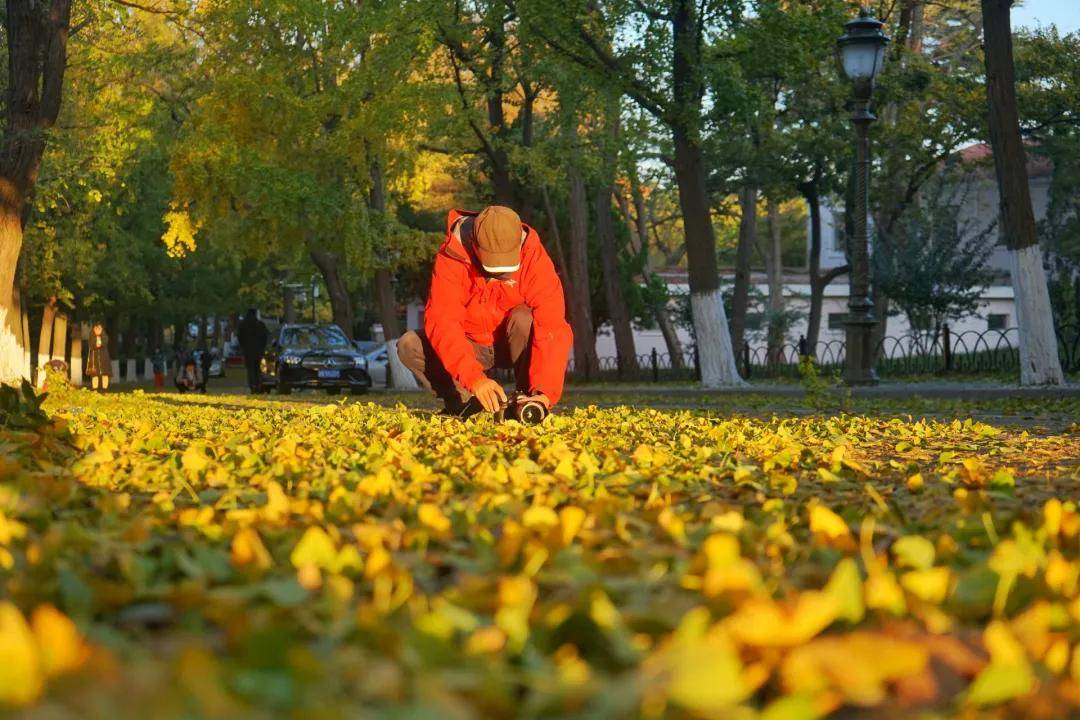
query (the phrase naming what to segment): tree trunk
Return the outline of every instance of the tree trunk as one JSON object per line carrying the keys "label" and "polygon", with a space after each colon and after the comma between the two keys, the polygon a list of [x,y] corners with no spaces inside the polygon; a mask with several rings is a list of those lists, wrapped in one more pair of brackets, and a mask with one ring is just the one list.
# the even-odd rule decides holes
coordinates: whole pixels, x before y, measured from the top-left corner
{"label": "tree trunk", "polygon": [[296,323],[296,306],[293,287],[285,286],[283,289],[283,322],[287,324]]}
{"label": "tree trunk", "polygon": [[22,300],[23,294],[17,286],[13,294],[13,303],[21,321],[21,327],[18,336],[21,340],[22,351],[23,349],[21,366],[23,369],[23,377],[29,378],[32,366],[31,361],[31,344],[30,321],[26,303]]}
{"label": "tree trunk", "polygon": [[811,293],[806,338],[807,354],[816,359],[816,351],[819,340],[824,290],[834,279],[848,272],[848,266],[844,266],[830,269],[827,273],[822,274],[820,265],[822,244],[821,213],[818,184],[820,180],[820,174],[816,172],[811,180],[799,184],[799,189],[808,204],[810,219],[810,248],[808,262],[808,270]]}
{"label": "tree trunk", "polygon": [[675,0],[670,14],[673,38],[672,69],[672,105],[669,112],[673,143],[673,162],[683,222],[689,273],[690,297],[701,382],[705,388],[743,384],[737,368],[722,299],[716,255],[715,237],[706,187],[706,177],[698,128],[701,120],[705,83],[702,54],[701,27],[694,0]]}
{"label": "tree trunk", "polygon": [[71,325],[71,336],[69,370],[69,378],[72,385],[79,388],[83,385],[84,375],[82,342],[83,322],[76,322]]}
{"label": "tree trunk", "polygon": [[[635,234],[639,245],[638,251],[644,255],[646,272],[651,275],[654,271],[653,262],[649,249],[647,212],[644,197],[636,174],[631,174],[631,193],[634,209],[635,218],[633,223],[629,223]],[[672,369],[680,369],[684,366],[681,346],[675,326],[668,308],[665,303],[656,307],[654,311],[657,324],[660,329],[666,345]]]}
{"label": "tree trunk", "polygon": [[[580,329],[586,326],[592,327],[592,318],[588,316],[589,308],[588,302],[583,306],[578,300],[577,291],[570,276],[570,262],[567,256],[562,234],[558,229],[558,219],[555,215],[555,207],[551,201],[551,195],[546,187],[541,187],[540,192],[545,214],[548,215],[548,225],[555,248],[555,260],[558,264],[558,273],[563,282],[563,294],[566,304],[566,317],[573,332],[573,348],[575,355],[572,362],[578,370],[583,372],[586,367],[592,368],[596,363],[596,343],[592,336],[592,329],[589,330],[589,337],[593,342],[583,342],[578,336]],[[578,354],[579,350],[588,350],[590,347],[593,352],[592,356]]]}
{"label": "tree trunk", "polygon": [[[377,303],[385,341],[395,340],[402,334],[401,325],[398,315],[398,305],[393,284],[393,273],[389,265],[389,257],[378,258],[380,262],[374,273],[374,279]],[[374,158],[370,165],[371,188],[369,196],[369,206],[372,211],[382,214],[386,212],[384,176],[379,158]]]}
{"label": "tree trunk", "polygon": [[608,313],[614,333],[619,366],[622,371],[635,371],[638,366],[630,315],[626,302],[619,270],[615,235],[611,215],[612,187],[606,183],[597,188],[594,200],[594,210],[596,214],[596,229],[600,249],[605,299],[608,306]]}
{"label": "tree trunk", "polygon": [[36,385],[39,389],[43,387],[45,382],[45,374],[44,369],[52,358],[53,328],[57,310],[55,298],[46,302],[43,309],[41,326],[39,332],[37,359],[37,372]]}
{"label": "tree trunk", "polygon": [[513,183],[510,171],[510,162],[505,151],[497,150],[491,162],[491,180],[495,204],[509,207],[515,205]]}
{"label": "tree trunk", "polygon": [[1064,379],[1059,359],[1049,296],[1031,201],[1025,153],[1020,132],[1016,98],[1010,18],[1011,0],[982,0],[990,136],[999,190],[1002,222],[1012,262],[1012,275],[1020,339],[1021,385],[1061,385]]}
{"label": "tree trunk", "polygon": [[588,260],[588,205],[584,181],[577,169],[571,165],[568,171],[569,196],[568,273],[572,298],[569,303],[576,309],[570,313],[574,342],[575,369],[580,373],[593,373],[598,367],[591,304]]}
{"label": "tree trunk", "polygon": [[732,299],[731,335],[734,348],[738,351],[743,347],[745,340],[746,317],[748,309],[752,253],[757,241],[756,216],[757,202],[757,189],[749,185],[741,190],[739,197],[741,215],[734,271],[734,285]]}
{"label": "tree trunk", "polygon": [[374,277],[380,320],[383,327],[384,340],[391,340],[400,337],[402,331],[397,309],[397,303],[392,274],[388,268],[379,268],[375,270]]}
{"label": "tree trunk", "polygon": [[313,249],[308,252],[312,260],[322,275],[331,303],[333,320],[351,340],[353,334],[353,314],[351,300],[347,287],[339,269],[342,265],[341,260],[334,254],[323,250]]}
{"label": "tree trunk", "polygon": [[52,345],[50,353],[50,359],[53,360],[67,361],[67,349],[68,339],[69,317],[66,313],[58,309],[54,317],[53,324],[53,332]]}
{"label": "tree trunk", "polygon": [[769,362],[776,363],[781,362],[785,330],[784,312],[785,308],[782,260],[782,242],[780,205],[778,201],[770,197],[767,202],[769,240],[765,257],[769,293],[768,298],[769,318],[767,355]]}
{"label": "tree trunk", "polygon": [[714,234],[705,183],[705,176],[701,147],[680,130],[674,134],[674,162],[686,243],[691,306],[702,386],[707,388],[742,384],[735,361],[729,329],[721,295]]}
{"label": "tree trunk", "polygon": [[805,338],[806,342],[807,354],[812,357],[816,357],[816,349],[819,337],[824,287],[820,280],[820,267],[822,240],[820,202],[817,184],[818,180],[816,174],[814,179],[800,185],[800,190],[809,206],[810,224],[810,248],[808,262],[808,272],[811,291],[807,330]]}
{"label": "tree trunk", "polygon": [[26,349],[20,338],[18,318],[21,311],[15,302],[15,275],[22,243],[25,202],[34,188],[45,146],[45,131],[54,124],[59,111],[65,68],[71,0],[53,0],[45,11],[41,3],[30,0],[7,0],[6,13],[3,17],[7,54],[8,86],[5,107],[7,116],[0,142],[0,382],[13,381],[28,374],[30,368],[25,362]]}
{"label": "tree trunk", "polygon": [[30,348],[23,343],[22,308],[14,288],[14,277],[22,241],[21,211],[22,199],[7,199],[0,183],[0,382],[17,382],[19,378],[30,377],[30,368],[26,352]]}

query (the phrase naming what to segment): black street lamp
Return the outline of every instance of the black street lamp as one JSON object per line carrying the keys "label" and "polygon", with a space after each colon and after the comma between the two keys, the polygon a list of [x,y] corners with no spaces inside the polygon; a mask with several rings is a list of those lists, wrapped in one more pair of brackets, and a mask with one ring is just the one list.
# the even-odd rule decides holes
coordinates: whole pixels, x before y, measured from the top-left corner
{"label": "black street lamp", "polygon": [[885,49],[890,40],[881,30],[883,23],[873,17],[869,8],[862,8],[858,18],[845,23],[845,34],[838,39],[838,53],[844,73],[853,83],[852,121],[856,130],[856,150],[853,206],[846,209],[852,219],[853,234],[850,238],[850,284],[846,330],[846,355],[844,379],[848,385],[876,384],[877,378],[873,365],[872,329],[876,323],[870,298],[869,237],[868,229],[870,156],[869,126],[877,117],[869,110],[875,79],[881,71],[885,56]]}

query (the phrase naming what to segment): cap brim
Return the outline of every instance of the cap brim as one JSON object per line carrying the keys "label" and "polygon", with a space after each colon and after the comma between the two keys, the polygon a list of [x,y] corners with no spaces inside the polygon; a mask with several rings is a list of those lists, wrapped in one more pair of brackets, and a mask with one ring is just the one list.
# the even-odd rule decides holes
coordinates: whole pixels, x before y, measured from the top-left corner
{"label": "cap brim", "polygon": [[486,272],[495,274],[500,273],[506,273],[515,272],[520,269],[520,264],[508,266],[489,266],[485,264],[481,265]]}
{"label": "cap brim", "polygon": [[504,273],[517,271],[520,267],[520,251],[509,253],[485,253],[478,250],[477,254],[482,267],[486,272],[493,273]]}

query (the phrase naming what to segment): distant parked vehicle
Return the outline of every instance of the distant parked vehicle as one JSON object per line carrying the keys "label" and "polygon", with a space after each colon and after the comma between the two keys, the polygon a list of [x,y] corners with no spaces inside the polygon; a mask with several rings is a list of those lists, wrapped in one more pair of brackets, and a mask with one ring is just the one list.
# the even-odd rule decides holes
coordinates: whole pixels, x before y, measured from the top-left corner
{"label": "distant parked vehicle", "polygon": [[388,365],[388,360],[387,347],[386,343],[377,343],[375,347],[367,352],[366,355],[368,366],[368,372],[372,379],[373,386],[381,386],[388,387],[389,376],[387,371]]}
{"label": "distant parked vehicle", "polygon": [[354,340],[353,343],[360,352],[366,355],[384,344],[380,341],[366,340]]}
{"label": "distant parked vehicle", "polygon": [[372,385],[366,358],[350,341],[340,328],[333,324],[288,324],[281,327],[262,362],[262,383],[264,392],[275,387],[281,395],[289,394],[294,388],[324,389],[332,395],[346,388],[355,393],[365,393]]}

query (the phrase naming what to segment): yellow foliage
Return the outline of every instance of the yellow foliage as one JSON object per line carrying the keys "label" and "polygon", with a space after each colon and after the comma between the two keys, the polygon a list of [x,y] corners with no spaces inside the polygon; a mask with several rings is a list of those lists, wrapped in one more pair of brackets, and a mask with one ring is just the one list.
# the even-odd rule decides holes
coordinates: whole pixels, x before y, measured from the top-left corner
{"label": "yellow foliage", "polygon": [[200,227],[200,223],[193,221],[186,210],[172,209],[164,214],[163,219],[166,229],[162,237],[168,256],[175,258],[181,258],[196,250],[196,242],[195,237]]}
{"label": "yellow foliage", "polygon": [[[1001,702],[1022,713],[1034,691],[1062,718],[1073,674],[1080,675],[1073,634],[1080,615],[1075,505],[1057,468],[1079,443],[1065,435],[1000,432],[980,422],[946,423],[864,415],[758,418],[727,414],[591,408],[559,412],[539,428],[453,419],[376,404],[285,402],[235,396],[183,398],[73,391],[50,400],[74,435],[70,441],[45,433],[2,435],[0,455],[19,459],[0,487],[0,595],[9,598],[0,627],[0,690],[6,703],[33,703],[47,689],[61,700],[110,698],[118,687],[149,687],[163,710],[229,717],[280,706],[288,697],[319,697],[330,714],[358,707],[417,707],[430,697],[450,714],[512,716],[520,703],[574,713],[611,693],[646,716],[814,718],[847,706],[926,707],[932,714],[966,701],[974,712]],[[172,654],[86,658],[87,647],[72,623],[53,609],[14,606],[29,599],[88,610],[96,631],[119,642],[151,635]],[[951,498],[964,457],[976,457],[962,503]],[[1007,501],[972,480],[1002,483],[1006,467],[1014,483]],[[929,656],[948,667],[949,694],[928,669]],[[904,483],[918,473],[941,479],[911,492]],[[968,646],[982,630],[989,662]],[[502,693],[528,680],[524,695]],[[61,684],[49,678],[79,668]],[[213,652],[184,650],[187,640]],[[108,682],[83,682],[93,672]]]}

